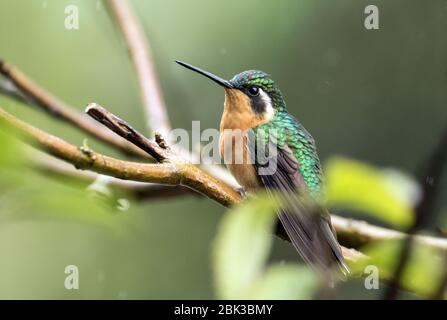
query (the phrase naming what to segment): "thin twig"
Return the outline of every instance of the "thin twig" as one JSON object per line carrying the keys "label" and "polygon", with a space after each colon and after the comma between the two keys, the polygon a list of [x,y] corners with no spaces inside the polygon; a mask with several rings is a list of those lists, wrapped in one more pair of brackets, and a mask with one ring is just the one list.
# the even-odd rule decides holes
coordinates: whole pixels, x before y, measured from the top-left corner
{"label": "thin twig", "polygon": [[147,121],[147,125],[151,130],[160,132],[162,135],[166,135],[170,132],[171,128],[167,111],[156,73],[149,44],[145,37],[143,29],[131,7],[126,1],[120,0],[109,0],[108,2],[123,35],[129,51],[134,68],[138,78],[142,100],[144,107]]}
{"label": "thin twig", "polygon": [[[337,236],[340,242],[349,247],[356,248],[360,248],[365,245],[385,241],[397,241],[406,239],[407,234],[394,230],[372,225],[364,221],[341,217],[336,215],[331,215],[331,222],[337,232]],[[415,235],[414,239],[418,244],[425,245],[431,248],[433,248],[441,252],[447,252],[447,239],[443,238],[423,235]]]}
{"label": "thin twig", "polygon": [[240,201],[240,195],[232,188],[194,166],[187,163],[179,163],[165,162],[157,164],[145,164],[118,160],[95,152],[91,150],[84,150],[32,126],[16,118],[0,108],[0,122],[8,125],[20,135],[41,149],[58,158],[73,164],[77,169],[90,170],[103,174],[126,180],[184,186],[188,187],[218,202],[225,206],[229,206]]}
{"label": "thin twig", "polygon": [[[14,84],[10,79],[0,77],[0,94],[10,97],[19,102],[26,104],[34,104],[34,102],[20,91]],[[2,63],[0,59],[0,67]]]}
{"label": "thin twig", "polygon": [[[199,196],[199,194],[193,190],[183,186],[173,186],[161,184],[157,184],[126,180],[119,179],[109,176],[109,180],[106,186],[123,193],[124,192],[138,201],[158,199],[164,199],[173,197],[192,196]],[[30,147],[26,149],[27,161],[36,169],[50,176],[66,180],[68,179],[85,184],[92,184],[100,175],[95,172],[78,170],[68,163],[60,160]]]}
{"label": "thin twig", "polygon": [[167,149],[155,142],[151,141],[134,129],[128,124],[105,109],[101,106],[95,103],[90,103],[84,111],[93,118],[120,136],[146,152],[159,162],[169,159],[169,153]]}
{"label": "thin twig", "polygon": [[[118,25],[129,50],[131,59],[138,78],[141,95],[147,118],[147,125],[152,130],[167,136],[171,128],[166,105],[163,97],[158,77],[156,73],[155,66],[149,43],[137,15],[133,11],[129,3],[125,0],[108,0],[109,6]],[[200,167],[210,174],[235,188],[241,188],[234,177],[225,169],[217,165],[201,165]],[[181,157],[189,160],[194,163],[199,163],[200,157],[196,152],[177,147],[175,153]]]}
{"label": "thin twig", "polygon": [[61,120],[71,125],[76,128],[80,129],[101,141],[127,154],[142,157],[148,156],[138,148],[119,137],[111,135],[109,131],[104,128],[99,126],[90,119],[79,113],[73,108],[57,98],[35,83],[17,68],[11,66],[0,60],[0,74],[4,76],[6,80],[8,80],[15,86],[17,90],[12,90],[12,88],[3,88],[2,93],[7,94],[11,97],[22,102],[33,103],[52,116]]}
{"label": "thin twig", "polygon": [[[1,83],[1,88],[0,92],[9,96],[21,102],[36,105],[52,116],[69,124],[76,128],[80,129],[126,154],[134,155],[139,157],[148,158],[147,153],[124,140],[111,134],[108,130],[96,125],[92,120],[74,111],[74,109],[58,99],[39,86],[17,68],[11,66],[0,60],[0,72],[10,83]],[[217,165],[208,166],[203,164],[202,168],[214,177],[235,188],[239,187],[233,176],[226,170]],[[193,163],[197,163],[198,155],[194,154],[190,154],[188,150],[177,150],[180,155],[186,159],[191,158]],[[9,87],[12,85],[16,86],[13,88]]]}
{"label": "thin twig", "polygon": [[408,234],[402,248],[394,274],[392,283],[386,292],[384,298],[388,300],[393,300],[398,298],[399,292],[399,285],[403,275],[410,260],[412,251],[415,241],[414,235],[427,225],[434,212],[435,201],[439,193],[440,180],[447,165],[447,127],[438,144],[428,159],[421,171],[420,180],[422,187],[422,198],[415,210],[415,221],[412,227],[408,230]]}

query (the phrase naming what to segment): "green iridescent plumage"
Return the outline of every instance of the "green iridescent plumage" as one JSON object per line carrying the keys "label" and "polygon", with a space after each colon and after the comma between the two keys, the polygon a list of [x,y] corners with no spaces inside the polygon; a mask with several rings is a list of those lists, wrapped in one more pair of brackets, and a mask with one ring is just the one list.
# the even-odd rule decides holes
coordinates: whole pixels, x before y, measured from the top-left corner
{"label": "green iridescent plumage", "polygon": [[[286,105],[280,90],[266,73],[259,71],[246,71],[237,75],[229,81],[234,88],[247,93],[251,98],[252,107],[260,117],[269,117],[268,121],[251,129],[255,135],[248,140],[255,139],[256,149],[261,142],[263,151],[271,152],[273,143],[274,154],[267,155],[268,163],[277,163],[277,168],[265,175],[259,170],[263,167],[259,160],[265,160],[262,154],[260,159],[257,151],[254,156],[257,173],[263,187],[270,191],[275,190],[281,192],[283,207],[278,213],[279,220],[291,241],[304,260],[317,268],[322,269],[326,268],[336,261],[344,271],[348,271],[344,261],[342,253],[332,229],[329,215],[327,211],[322,209],[320,217],[313,216],[311,212],[306,212],[301,209],[301,200],[295,191],[305,188],[314,199],[321,200],[322,196],[322,171],[314,140],[304,127],[286,110]],[[253,90],[253,85],[261,90]],[[253,151],[252,144],[249,150]]]}
{"label": "green iridescent plumage", "polygon": [[238,74],[232,78],[229,82],[237,88],[253,86],[257,86],[263,90],[269,95],[272,100],[275,109],[279,111],[281,110],[285,110],[286,106],[281,92],[276,85],[274,81],[270,78],[268,74],[262,71],[256,70],[249,70]]}
{"label": "green iridescent plumage", "polygon": [[272,101],[275,114],[272,120],[253,129],[256,135],[264,135],[261,139],[265,139],[265,143],[268,143],[268,133],[274,136],[280,148],[289,147],[299,164],[299,170],[309,191],[312,196],[317,197],[321,196],[322,186],[322,172],[318,155],[313,137],[307,131],[286,109],[286,104],[280,91],[268,74],[261,71],[253,70],[248,70],[237,75],[229,81],[236,87],[258,86],[268,94]]}
{"label": "green iridescent plumage", "polygon": [[[267,132],[273,135],[279,148],[290,148],[299,164],[299,169],[300,173],[303,177],[304,181],[312,196],[317,197],[321,194],[322,182],[322,173],[319,159],[313,138],[295,118],[285,111],[277,111],[273,120],[254,129],[256,135],[260,132]],[[268,136],[264,138],[268,139]]]}
{"label": "green iridescent plumage", "polygon": [[319,270],[325,272],[337,263],[343,271],[348,272],[341,250],[331,226],[330,217],[327,210],[307,210],[300,192],[303,188],[318,201],[322,194],[322,173],[314,139],[296,119],[287,111],[285,102],[279,89],[269,75],[261,71],[251,70],[239,73],[230,80],[226,80],[208,72],[183,62],[177,62],[183,66],[199,73],[225,88],[226,97],[224,114],[221,123],[221,128],[249,128],[248,148],[254,162],[252,167],[241,164],[242,168],[233,163],[228,165],[230,170],[242,186],[252,192],[263,188],[270,194],[276,193],[281,198],[281,207],[277,211],[281,226],[297,251],[305,261]]}

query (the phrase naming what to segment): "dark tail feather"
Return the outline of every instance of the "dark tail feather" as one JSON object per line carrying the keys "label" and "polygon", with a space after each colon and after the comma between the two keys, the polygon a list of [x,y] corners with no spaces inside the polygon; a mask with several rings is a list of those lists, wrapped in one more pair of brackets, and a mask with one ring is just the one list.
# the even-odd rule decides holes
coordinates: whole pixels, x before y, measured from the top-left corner
{"label": "dark tail feather", "polygon": [[340,271],[346,276],[350,274],[349,268],[348,267],[343,256],[342,251],[338,242],[335,234],[331,226],[330,221],[326,221],[328,222],[323,222],[322,226],[322,230],[325,235],[329,245],[337,263],[340,268]]}

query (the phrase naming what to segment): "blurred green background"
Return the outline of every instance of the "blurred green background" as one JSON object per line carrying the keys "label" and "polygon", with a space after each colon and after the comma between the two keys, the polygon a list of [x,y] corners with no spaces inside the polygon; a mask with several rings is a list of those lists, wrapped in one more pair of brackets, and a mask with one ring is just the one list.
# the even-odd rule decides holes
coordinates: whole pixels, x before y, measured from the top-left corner
{"label": "blurred green background", "polygon": [[[282,90],[290,110],[315,137],[323,161],[332,155],[344,155],[382,167],[394,167],[414,175],[437,141],[447,120],[447,1],[401,0],[397,1],[321,0],[236,1],[174,0],[132,1],[149,38],[173,127],[191,129],[191,120],[201,120],[201,128],[218,128],[223,102],[222,89],[172,62],[179,58],[228,78],[245,69],[261,69],[271,74]],[[28,193],[13,196],[10,204],[0,205],[0,298],[175,298],[202,299],[215,297],[210,263],[211,244],[219,221],[226,209],[209,200],[195,197],[137,203],[132,201],[127,212],[101,213],[96,220],[89,215],[89,206],[80,206],[73,200],[73,212],[48,213],[21,205]],[[0,0],[0,57],[21,69],[38,83],[82,112],[88,102],[99,102],[143,132],[145,127],[137,83],[122,37],[101,1],[31,0]],[[80,146],[85,135],[29,107],[0,96],[0,106],[33,124]],[[66,190],[82,200],[79,190],[41,176],[32,173],[25,183],[33,193],[43,184],[51,189]],[[378,292],[365,291],[361,282],[344,285],[339,297],[374,298]],[[364,8],[371,3],[380,9],[380,30],[364,29]],[[65,265],[76,264],[80,270],[80,290],[64,289]],[[71,4],[79,6],[79,30],[68,30],[64,28],[65,7]],[[272,259],[293,260],[297,257],[289,245],[276,241]],[[89,145],[95,150],[121,157],[118,153],[89,138]],[[444,181],[441,192],[445,197],[438,202],[439,213],[447,207],[447,185]],[[8,185],[3,183],[0,196],[8,195]],[[76,217],[76,211],[84,211],[82,217]]]}

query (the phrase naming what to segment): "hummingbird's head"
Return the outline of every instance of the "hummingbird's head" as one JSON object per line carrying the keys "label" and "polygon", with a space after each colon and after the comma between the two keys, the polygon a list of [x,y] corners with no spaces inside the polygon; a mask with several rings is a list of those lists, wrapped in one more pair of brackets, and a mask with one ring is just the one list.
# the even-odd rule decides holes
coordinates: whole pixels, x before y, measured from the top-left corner
{"label": "hummingbird's head", "polygon": [[284,100],[280,91],[269,75],[262,71],[254,70],[250,70],[242,72],[236,75],[230,80],[223,79],[213,74],[186,63],[179,61],[175,61],[179,64],[187,68],[205,76],[225,88],[225,111],[232,113],[243,113],[246,119],[258,119],[254,123],[258,124],[270,121],[273,117],[277,110],[284,109],[285,105]]}

